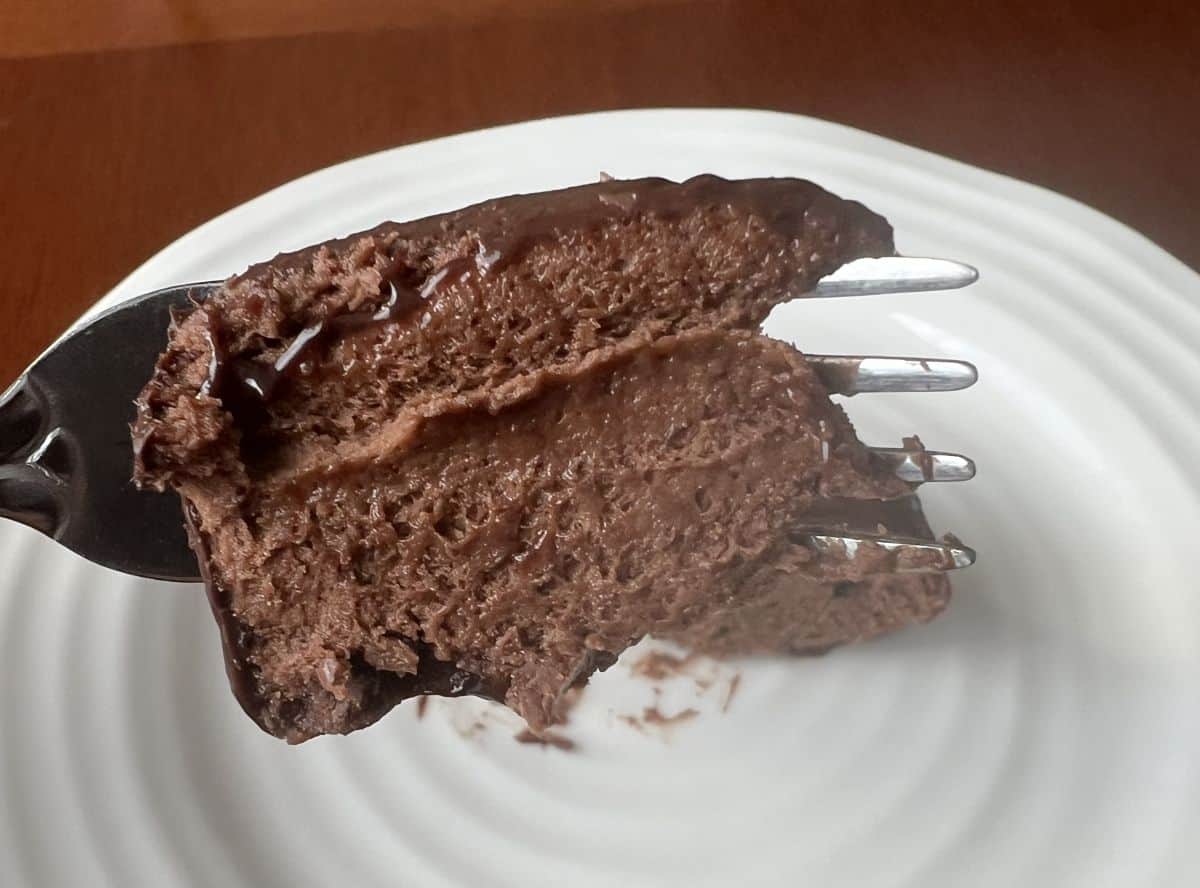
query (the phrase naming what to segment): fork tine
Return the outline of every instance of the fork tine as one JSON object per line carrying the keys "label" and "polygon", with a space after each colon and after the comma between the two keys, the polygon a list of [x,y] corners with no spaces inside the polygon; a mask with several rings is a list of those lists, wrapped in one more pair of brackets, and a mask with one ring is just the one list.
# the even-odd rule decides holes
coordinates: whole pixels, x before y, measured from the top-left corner
{"label": "fork tine", "polygon": [[908,257],[862,258],[844,265],[835,272],[821,279],[813,290],[803,295],[809,298],[832,298],[852,296],[919,292],[962,288],[978,280],[978,271],[971,266],[956,261],[936,258]]}
{"label": "fork tine", "polygon": [[888,557],[880,572],[895,573],[936,573],[968,567],[976,561],[976,554],[974,550],[956,541],[948,540],[944,542],[884,537],[849,533],[832,533],[812,532],[805,535],[809,545],[821,554],[850,559],[856,556],[861,546],[875,546],[887,553]]}
{"label": "fork tine", "polygon": [[974,462],[969,458],[960,454],[920,449],[873,447],[869,451],[892,467],[897,477],[910,483],[966,481],[974,477],[976,469]]}
{"label": "fork tine", "polygon": [[968,362],[955,360],[877,356],[830,355],[804,355],[806,359],[829,390],[833,393],[849,396],[862,393],[955,391],[969,387],[977,381],[978,375],[976,368]]}

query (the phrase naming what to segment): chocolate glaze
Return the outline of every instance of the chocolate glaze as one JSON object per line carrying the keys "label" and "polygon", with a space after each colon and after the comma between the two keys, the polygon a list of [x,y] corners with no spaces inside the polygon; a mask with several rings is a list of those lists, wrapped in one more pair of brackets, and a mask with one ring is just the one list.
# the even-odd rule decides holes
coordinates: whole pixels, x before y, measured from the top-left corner
{"label": "chocolate glaze", "polygon": [[[554,239],[561,231],[585,229],[605,221],[624,219],[644,213],[664,219],[676,220],[700,207],[730,206],[753,216],[763,224],[778,231],[792,233],[809,228],[835,227],[845,207],[816,186],[798,194],[794,180],[768,179],[729,181],[713,175],[701,175],[679,184],[656,178],[628,181],[616,180],[553,193],[555,202],[538,205],[524,204],[518,213],[505,200],[483,205],[495,213],[493,225],[479,227],[479,254],[489,256],[488,267],[501,267],[518,259],[532,247]],[[879,236],[884,232],[878,227],[868,235]],[[879,218],[864,212],[863,221]]]}
{"label": "chocolate glaze", "polygon": [[[497,270],[519,259],[534,246],[554,240],[560,233],[585,231],[611,221],[622,221],[643,213],[666,219],[677,219],[699,207],[729,207],[756,217],[760,224],[789,235],[822,230],[834,232],[835,242],[844,247],[843,238],[852,238],[867,248],[863,255],[890,255],[894,251],[878,247],[892,242],[887,221],[857,202],[837,198],[811,182],[786,178],[727,180],[707,173],[679,183],[654,177],[632,180],[611,180],[533,195],[517,195],[483,202],[456,211],[406,223],[386,223],[375,228],[292,253],[253,266],[233,282],[273,275],[308,265],[319,248],[337,251],[347,248],[366,235],[383,236],[400,233],[407,239],[455,237],[470,233],[476,238],[476,262],[482,270]],[[843,221],[849,213],[856,223],[848,229]]]}
{"label": "chocolate glaze", "polygon": [[380,307],[372,311],[349,313],[311,324],[300,331],[281,354],[270,363],[244,358],[228,359],[217,345],[217,334],[212,334],[213,349],[208,377],[202,389],[204,394],[214,391],[221,400],[236,403],[250,397],[265,404],[270,402],[289,377],[300,370],[306,360],[330,340],[383,324],[399,321],[410,317],[436,290],[437,286],[449,273],[449,264],[436,274],[418,291],[392,278],[384,278],[383,289],[386,294]]}
{"label": "chocolate glaze", "polygon": [[207,591],[210,607],[219,629],[227,676],[236,699],[248,713],[253,715],[261,711],[263,702],[252,673],[254,668],[246,656],[248,634],[232,612],[230,590],[213,581],[211,554],[205,534],[201,531],[198,510],[185,497],[181,497],[189,544],[196,553],[202,580]]}

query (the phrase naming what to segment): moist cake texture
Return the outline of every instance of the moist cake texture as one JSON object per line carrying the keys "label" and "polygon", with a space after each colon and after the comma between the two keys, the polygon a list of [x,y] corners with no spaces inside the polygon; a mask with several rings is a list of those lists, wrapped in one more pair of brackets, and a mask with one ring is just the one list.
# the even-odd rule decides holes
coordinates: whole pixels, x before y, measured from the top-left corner
{"label": "moist cake texture", "polygon": [[709,176],[678,184],[661,180],[613,181],[538,195],[516,196],[413,222],[393,224],[275,259],[232,279],[172,327],[168,346],[139,400],[133,432],[137,483],[179,491],[223,640],[230,679],[241,705],[264,730],[293,742],[367,726],[408,696],[477,694],[505,702],[540,732],[559,717],[564,693],[648,633],[722,656],[751,652],[812,653],[933,618],[947,603],[950,586],[941,574],[898,573],[894,557],[866,545],[852,559],[817,554],[805,532],[818,526],[932,539],[913,491],[870,454],[801,352],[757,332],[767,313],[850,260],[895,252],[887,221],[806,181],[787,179],[728,181]]}

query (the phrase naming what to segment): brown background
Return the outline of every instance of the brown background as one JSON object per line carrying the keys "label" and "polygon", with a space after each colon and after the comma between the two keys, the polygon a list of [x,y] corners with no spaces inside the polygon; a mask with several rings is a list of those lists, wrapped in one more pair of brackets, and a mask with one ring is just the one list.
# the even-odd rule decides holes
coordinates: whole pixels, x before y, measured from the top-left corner
{"label": "brown background", "polygon": [[891,2],[812,0],[462,0],[425,3],[297,0],[0,0],[0,217],[4,267],[0,279],[0,389],[79,312],[146,257],[183,232],[232,205],[307,171],[383,147],[498,123],[578,111],[652,105],[756,106],[801,112],[847,123],[1058,189],[1134,225],[1193,266],[1200,267],[1200,7],[1188,2]]}

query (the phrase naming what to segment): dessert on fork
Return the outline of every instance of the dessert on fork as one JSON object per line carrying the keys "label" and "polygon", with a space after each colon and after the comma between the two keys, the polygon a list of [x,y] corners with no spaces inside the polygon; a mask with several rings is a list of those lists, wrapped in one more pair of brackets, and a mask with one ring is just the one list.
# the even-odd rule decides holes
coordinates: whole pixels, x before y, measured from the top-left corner
{"label": "dessert on fork", "polygon": [[224,283],[172,327],[168,346],[140,397],[134,435],[138,484],[178,490],[221,632],[232,686],[243,707],[264,730],[293,742],[368,726],[405,697],[476,694],[504,702],[540,732],[560,717],[564,693],[648,634],[721,656],[752,652],[811,653],[929,620],[944,608],[951,592],[944,570],[961,565],[966,549],[934,539],[914,491],[918,481],[969,475],[969,462],[924,451],[915,439],[896,449],[866,447],[830,394],[862,391],[869,374],[862,360],[810,357],[758,330],[773,306],[805,294],[848,262],[895,255],[890,225],[865,208],[795,178],[728,181],[707,175],[684,182],[616,180],[549,193],[511,197],[408,223],[393,223],[266,262]]}

